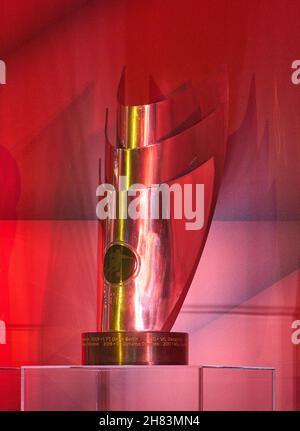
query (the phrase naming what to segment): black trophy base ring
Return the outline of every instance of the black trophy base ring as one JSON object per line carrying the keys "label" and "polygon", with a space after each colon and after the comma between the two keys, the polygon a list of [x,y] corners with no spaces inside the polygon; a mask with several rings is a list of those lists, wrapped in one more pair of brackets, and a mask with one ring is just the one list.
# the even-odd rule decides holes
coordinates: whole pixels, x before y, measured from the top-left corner
{"label": "black trophy base ring", "polygon": [[113,332],[94,332],[84,333],[82,337],[82,351],[83,365],[188,365],[188,334],[176,332],[144,331],[115,331]]}

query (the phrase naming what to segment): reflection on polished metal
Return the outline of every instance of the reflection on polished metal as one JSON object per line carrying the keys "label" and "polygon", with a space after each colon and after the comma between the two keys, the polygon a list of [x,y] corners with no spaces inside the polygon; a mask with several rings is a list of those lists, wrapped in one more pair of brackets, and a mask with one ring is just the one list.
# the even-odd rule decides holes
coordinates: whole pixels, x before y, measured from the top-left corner
{"label": "reflection on polished metal", "polygon": [[116,145],[110,143],[106,132],[106,154],[104,182],[114,185],[117,191],[117,215],[131,202],[125,190],[120,190],[120,176],[126,176],[126,190],[133,184],[142,184],[147,187],[134,199],[150,215],[153,204],[150,189],[152,185],[165,183],[169,185],[204,184],[204,227],[199,230],[185,230],[187,218],[177,219],[171,211],[171,219],[157,218],[125,218],[107,219],[100,222],[99,249],[99,296],[98,333],[83,333],[83,364],[187,364],[188,334],[169,332],[175,321],[191,283],[204,247],[216,202],[225,155],[226,144],[227,80],[218,78],[199,87],[187,83],[170,95],[157,102],[144,105],[126,106],[119,93]]}

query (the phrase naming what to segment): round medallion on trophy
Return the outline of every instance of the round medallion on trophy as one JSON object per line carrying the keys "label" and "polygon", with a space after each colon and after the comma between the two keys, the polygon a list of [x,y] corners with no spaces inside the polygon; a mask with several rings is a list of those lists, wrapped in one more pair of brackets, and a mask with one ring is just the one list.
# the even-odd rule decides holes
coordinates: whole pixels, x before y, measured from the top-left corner
{"label": "round medallion on trophy", "polygon": [[105,254],[104,261],[104,274],[105,278],[109,283],[116,284],[122,283],[129,279],[129,278],[133,276],[137,269],[137,258],[134,252],[127,245],[120,243],[113,243],[107,250]]}

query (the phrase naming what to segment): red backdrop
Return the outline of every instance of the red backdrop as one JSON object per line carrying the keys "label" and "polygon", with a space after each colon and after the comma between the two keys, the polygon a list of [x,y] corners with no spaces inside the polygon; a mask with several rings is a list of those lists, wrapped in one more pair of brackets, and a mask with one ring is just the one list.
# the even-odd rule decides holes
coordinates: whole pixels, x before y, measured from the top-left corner
{"label": "red backdrop", "polygon": [[150,73],[164,91],[171,90],[182,82],[215,73],[223,64],[227,65],[230,91],[229,146],[225,173],[213,224],[202,260],[176,326],[191,333],[191,362],[196,363],[216,363],[274,366],[278,369],[278,409],[300,408],[300,347],[291,343],[291,322],[300,317],[299,303],[300,211],[299,186],[300,138],[300,87],[291,82],[291,63],[300,57],[299,2],[291,0],[185,0],[106,0],[26,0],[1,0],[0,29],[0,58],[6,62],[8,82],[0,87],[0,319],[6,322],[7,344],[0,344],[0,365],[76,363],[80,361],[80,333],[96,327],[96,256],[97,224],[95,214],[98,159],[103,152],[103,132],[106,106],[114,110],[116,90],[123,65],[127,67],[129,101],[147,101],[148,79]]}

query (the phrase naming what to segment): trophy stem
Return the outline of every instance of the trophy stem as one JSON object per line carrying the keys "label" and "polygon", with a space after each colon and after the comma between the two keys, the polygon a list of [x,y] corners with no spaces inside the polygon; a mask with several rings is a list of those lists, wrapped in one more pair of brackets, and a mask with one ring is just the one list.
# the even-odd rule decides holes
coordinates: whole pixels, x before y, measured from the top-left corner
{"label": "trophy stem", "polygon": [[84,365],[188,365],[188,333],[152,331],[114,331],[112,332],[91,332],[83,334],[82,352]]}

